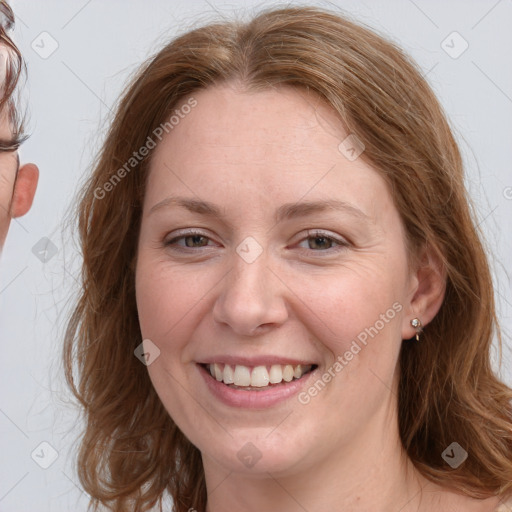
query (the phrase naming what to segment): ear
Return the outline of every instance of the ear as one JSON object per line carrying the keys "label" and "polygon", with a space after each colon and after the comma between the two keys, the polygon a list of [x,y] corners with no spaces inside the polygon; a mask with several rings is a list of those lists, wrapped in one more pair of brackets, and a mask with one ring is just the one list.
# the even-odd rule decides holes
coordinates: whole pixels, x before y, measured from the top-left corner
{"label": "ear", "polygon": [[417,330],[410,323],[413,318],[418,318],[424,328],[433,319],[438,312],[444,299],[446,287],[446,268],[438,250],[431,246],[429,246],[423,249],[411,274],[411,283],[409,296],[411,301],[406,305],[402,329],[402,339],[409,339],[416,335]]}
{"label": "ear", "polygon": [[13,218],[25,215],[29,210],[32,204],[37,186],[39,175],[38,167],[34,164],[29,163],[24,165],[19,168],[15,182],[13,196],[11,204],[11,215]]}

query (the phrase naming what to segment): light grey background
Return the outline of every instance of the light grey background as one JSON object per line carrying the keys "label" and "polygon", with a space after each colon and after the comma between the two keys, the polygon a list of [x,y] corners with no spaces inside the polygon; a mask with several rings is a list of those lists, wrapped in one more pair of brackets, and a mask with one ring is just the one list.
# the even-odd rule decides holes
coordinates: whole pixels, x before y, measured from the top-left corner
{"label": "light grey background", "polygon": [[[38,163],[42,174],[33,208],[28,215],[12,223],[1,263],[0,280],[1,395],[0,400],[0,511],[53,511],[86,510],[87,499],[79,489],[73,467],[74,441],[79,430],[79,418],[63,383],[60,360],[63,327],[72,295],[78,286],[75,280],[80,262],[76,249],[63,232],[63,217],[101,142],[108,115],[127,78],[141,62],[175,34],[214,16],[216,10],[228,16],[235,10],[272,5],[268,2],[241,1],[234,4],[214,0],[144,1],[13,1],[13,8],[18,18],[14,38],[27,60],[29,76],[26,91],[29,97],[29,140],[22,146],[21,161]],[[336,7],[394,39],[418,61],[447,111],[467,162],[468,186],[475,201],[480,225],[487,239],[497,283],[496,295],[505,338],[502,377],[512,385],[510,346],[512,299],[510,272],[512,257],[511,227],[512,217],[512,70],[509,51],[512,47],[512,1],[495,1],[358,0],[308,3]],[[50,239],[58,253],[43,263],[31,250],[44,236]],[[59,456],[47,470],[35,463],[49,463],[52,449],[39,443],[47,441]],[[457,35],[446,38],[456,30],[470,46],[457,58],[452,58],[465,44]],[[48,56],[53,44],[59,47]]]}

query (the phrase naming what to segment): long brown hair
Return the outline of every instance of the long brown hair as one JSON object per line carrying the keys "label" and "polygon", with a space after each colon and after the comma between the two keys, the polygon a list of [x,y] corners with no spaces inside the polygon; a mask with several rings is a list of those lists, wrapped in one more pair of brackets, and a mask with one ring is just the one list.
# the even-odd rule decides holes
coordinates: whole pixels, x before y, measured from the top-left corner
{"label": "long brown hair", "polygon": [[[403,51],[370,30],[324,9],[299,7],[264,11],[248,22],[219,22],[190,31],[172,41],[138,71],[120,100],[111,128],[78,203],[79,233],[83,253],[82,292],[67,329],[64,354],[68,380],[84,410],[86,425],[78,458],[78,475],[94,506],[102,504],[115,511],[146,510],[159,503],[167,491],[172,496],[176,512],[186,511],[191,507],[203,512],[206,504],[206,488],[200,452],[178,429],[155,393],[145,368],[132,353],[141,340],[135,300],[134,267],[144,190],[151,154],[113,182],[112,178],[161,123],[165,122],[176,105],[197,91],[229,80],[239,80],[248,91],[282,85],[315,91],[338,113],[342,123],[366,145],[362,157],[385,176],[404,224],[411,258],[427,245],[438,253],[447,274],[445,299],[438,314],[425,329],[420,343],[404,343],[400,354],[399,425],[402,444],[418,470],[430,480],[477,498],[506,493],[512,488],[512,391],[494,375],[489,361],[493,334],[501,344],[495,309],[491,274],[464,187],[461,155],[441,107],[420,72]],[[455,471],[444,462],[440,454],[455,440],[470,453],[468,459]]]}

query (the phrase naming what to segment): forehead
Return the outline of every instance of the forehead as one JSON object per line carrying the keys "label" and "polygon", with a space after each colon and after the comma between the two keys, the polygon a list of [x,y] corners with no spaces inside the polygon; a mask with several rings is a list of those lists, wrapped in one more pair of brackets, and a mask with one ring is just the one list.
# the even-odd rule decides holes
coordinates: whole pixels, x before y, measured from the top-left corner
{"label": "forehead", "polygon": [[320,143],[336,147],[344,132],[341,122],[334,111],[316,94],[288,87],[269,89],[254,92],[245,90],[235,84],[226,84],[199,91],[194,95],[198,105],[172,131],[185,143],[187,139],[193,144],[204,144],[207,149],[222,146],[234,153],[242,147],[251,147],[264,146],[277,148],[276,154],[294,146],[311,150]]}
{"label": "forehead", "polygon": [[[357,195],[370,211],[375,208],[374,200],[386,194],[386,185],[379,173],[360,158],[350,161],[339,147],[348,135],[335,111],[316,95],[292,88],[271,89],[255,92],[247,92],[229,84],[201,90],[192,96],[198,104],[184,115],[156,148],[152,158],[146,196],[149,201],[161,200],[168,193],[187,193],[201,197],[225,195],[233,199],[263,203],[263,199],[286,202],[297,200],[307,194],[309,199],[322,199],[333,197],[344,200],[344,196]],[[178,112],[187,100],[175,107]]]}

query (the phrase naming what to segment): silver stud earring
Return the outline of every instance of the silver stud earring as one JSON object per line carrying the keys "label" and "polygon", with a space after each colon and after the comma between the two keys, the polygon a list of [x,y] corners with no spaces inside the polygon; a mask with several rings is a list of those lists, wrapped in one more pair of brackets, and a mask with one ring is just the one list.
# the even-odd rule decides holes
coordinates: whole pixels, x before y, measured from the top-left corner
{"label": "silver stud earring", "polygon": [[416,329],[416,333],[415,338],[416,336],[416,341],[419,341],[420,337],[420,333],[422,330],[422,325],[421,321],[417,318],[415,318],[410,321],[411,325]]}

